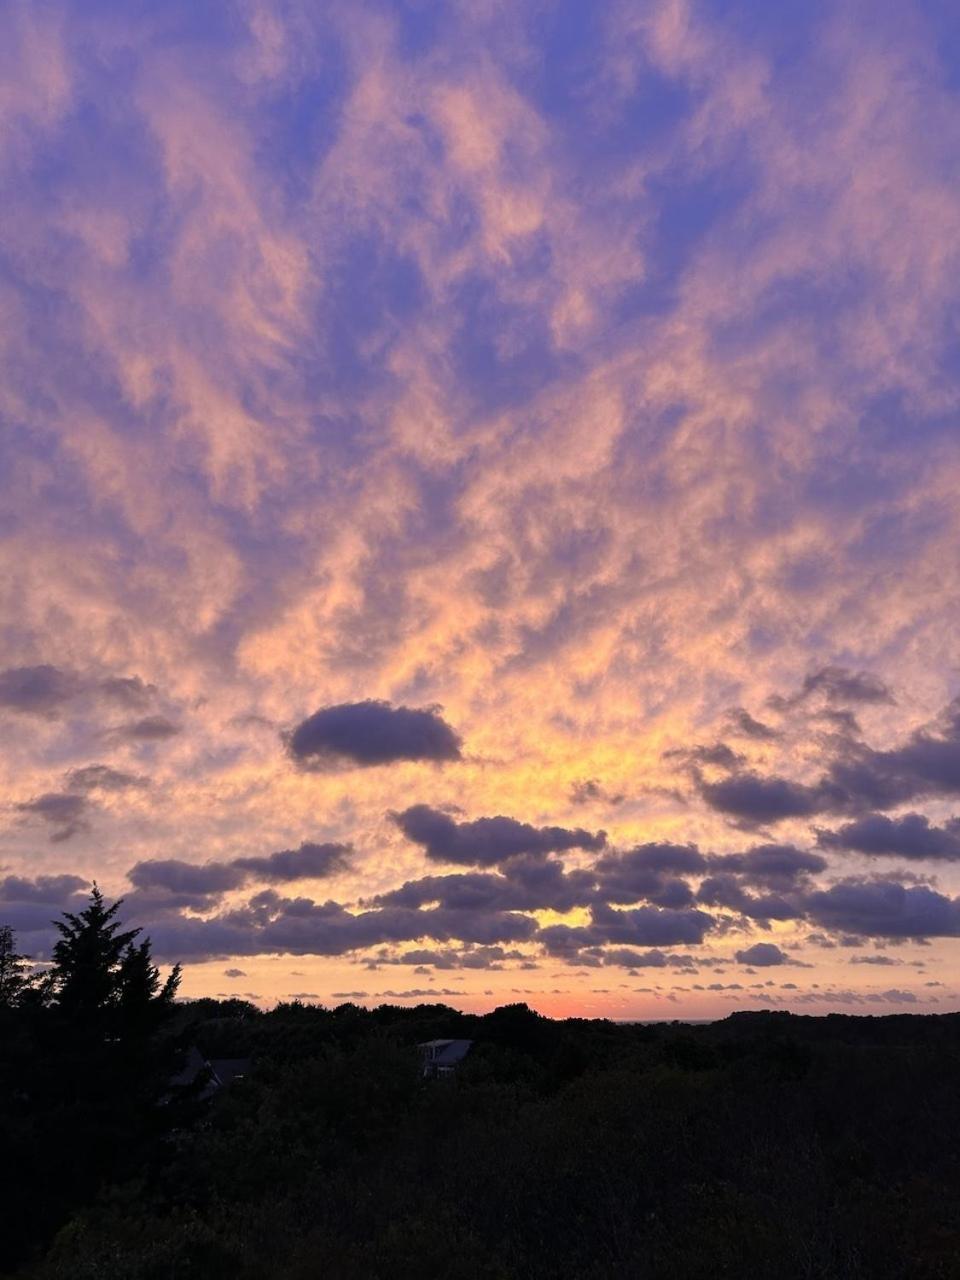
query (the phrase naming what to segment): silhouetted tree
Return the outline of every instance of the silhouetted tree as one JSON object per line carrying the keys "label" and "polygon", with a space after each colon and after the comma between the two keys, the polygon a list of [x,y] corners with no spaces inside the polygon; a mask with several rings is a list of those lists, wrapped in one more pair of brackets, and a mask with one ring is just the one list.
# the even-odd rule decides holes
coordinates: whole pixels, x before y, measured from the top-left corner
{"label": "silhouetted tree", "polygon": [[0,927],[0,1007],[10,1007],[16,1004],[29,983],[26,967],[27,957],[17,952],[15,934],[9,926],[4,925]]}
{"label": "silhouetted tree", "polygon": [[176,966],[162,986],[157,968],[152,963],[149,938],[134,946],[140,928],[124,930],[117,916],[122,899],[107,907],[98,886],[94,885],[89,905],[78,914],[64,913],[64,920],[53,922],[61,935],[53,950],[52,984],[56,1009],[89,1032],[148,1033],[155,1029],[171,1005],[180,981],[180,967]]}
{"label": "silhouetted tree", "polygon": [[164,1135],[183,1122],[183,1110],[169,1101],[170,1084],[181,1062],[183,1037],[165,1024],[181,977],[177,966],[164,982],[152,959],[150,941],[119,921],[120,901],[108,905],[96,885],[83,909],[54,922],[59,937],[53,949],[53,966],[39,978],[26,977],[11,929],[0,930],[0,1143],[7,1167],[16,1170],[15,1188],[0,1198],[0,1272],[4,1273],[56,1230],[107,1178],[128,1179],[139,1175],[163,1147]]}
{"label": "silhouetted tree", "polygon": [[146,939],[138,945],[128,944],[120,962],[118,978],[118,1019],[120,1027],[130,1033],[150,1033],[165,1019],[171,1008],[180,980],[180,965],[175,966],[165,981],[161,983],[159,971],[152,961],[150,940]]}

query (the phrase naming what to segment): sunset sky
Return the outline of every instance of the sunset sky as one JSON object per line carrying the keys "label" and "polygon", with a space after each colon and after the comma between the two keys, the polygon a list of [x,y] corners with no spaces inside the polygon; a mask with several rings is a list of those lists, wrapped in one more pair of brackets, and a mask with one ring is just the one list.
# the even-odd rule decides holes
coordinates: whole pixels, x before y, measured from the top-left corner
{"label": "sunset sky", "polygon": [[93,879],[149,932],[161,963],[184,962],[182,993],[361,1002],[440,1000],[471,1011],[522,999],[548,1015],[699,1019],[764,1005],[812,1013],[938,1011],[960,1008],[960,103],[960,9],[948,0],[193,0],[9,3],[0,42],[0,919],[42,960],[55,914],[81,905]]}

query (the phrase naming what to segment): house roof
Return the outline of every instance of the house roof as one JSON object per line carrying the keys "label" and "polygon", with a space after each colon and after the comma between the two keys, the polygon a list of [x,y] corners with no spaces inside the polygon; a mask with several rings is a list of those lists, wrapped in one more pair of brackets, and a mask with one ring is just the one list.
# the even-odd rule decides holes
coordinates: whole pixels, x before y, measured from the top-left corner
{"label": "house roof", "polygon": [[170,1085],[174,1087],[184,1087],[192,1084],[197,1077],[207,1066],[206,1060],[200,1052],[196,1045],[191,1045],[187,1053],[182,1068],[170,1080]]}
{"label": "house roof", "polygon": [[200,1095],[201,1099],[209,1097],[220,1087],[228,1085],[234,1080],[248,1073],[252,1064],[249,1058],[227,1059],[207,1059],[195,1044],[188,1049],[183,1067],[170,1079],[170,1085],[178,1089],[192,1085],[203,1073],[208,1072],[209,1077]]}
{"label": "house roof", "polygon": [[210,1059],[210,1066],[214,1076],[220,1084],[226,1086],[236,1079],[243,1076],[249,1072],[251,1063],[249,1058],[226,1059]]}
{"label": "house roof", "polygon": [[465,1057],[474,1041],[467,1039],[439,1039],[422,1043],[420,1049],[432,1049],[431,1062],[439,1066],[454,1065]]}

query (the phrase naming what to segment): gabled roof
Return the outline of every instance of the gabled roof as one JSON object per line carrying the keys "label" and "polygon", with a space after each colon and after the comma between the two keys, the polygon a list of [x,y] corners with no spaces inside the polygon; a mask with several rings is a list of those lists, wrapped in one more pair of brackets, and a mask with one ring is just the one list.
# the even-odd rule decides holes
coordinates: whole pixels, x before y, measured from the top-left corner
{"label": "gabled roof", "polygon": [[473,1044],[473,1040],[465,1039],[439,1039],[422,1043],[418,1048],[432,1050],[431,1061],[435,1066],[448,1066],[456,1064],[464,1058]]}
{"label": "gabled roof", "polygon": [[209,1064],[214,1077],[221,1085],[226,1086],[236,1079],[244,1076],[249,1072],[251,1064],[250,1059],[246,1058],[236,1059],[211,1059]]}
{"label": "gabled roof", "polygon": [[207,1066],[206,1060],[199,1050],[196,1045],[191,1045],[187,1053],[182,1068],[170,1080],[170,1086],[175,1087],[185,1087],[191,1085],[197,1077]]}
{"label": "gabled roof", "polygon": [[207,1059],[196,1045],[191,1045],[187,1053],[183,1067],[169,1080],[172,1088],[183,1088],[192,1085],[206,1073],[208,1078],[199,1096],[203,1099],[208,1098],[220,1088],[226,1086],[249,1072],[251,1065],[250,1059]]}

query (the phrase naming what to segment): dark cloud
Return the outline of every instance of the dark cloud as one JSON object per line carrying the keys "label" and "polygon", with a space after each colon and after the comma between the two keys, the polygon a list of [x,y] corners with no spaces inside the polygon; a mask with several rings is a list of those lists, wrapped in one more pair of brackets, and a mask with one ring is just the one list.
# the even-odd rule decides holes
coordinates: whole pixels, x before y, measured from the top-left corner
{"label": "dark cloud", "polygon": [[878,856],[894,856],[910,859],[960,860],[960,821],[955,819],[940,827],[933,826],[924,815],[912,812],[897,818],[875,813],[869,814],[843,826],[835,831],[817,830],[817,843],[820,848],[849,851]]}
{"label": "dark cloud", "polygon": [[100,681],[97,687],[101,694],[112,701],[131,710],[145,709],[151,703],[157,692],[156,687],[143,681],[138,675],[130,677],[109,677]]}
{"label": "dark cloud", "polygon": [[881,679],[865,671],[855,672],[839,666],[828,665],[808,675],[801,686],[799,698],[804,699],[821,692],[829,702],[863,704],[893,704],[895,700],[889,688]]}
{"label": "dark cloud", "polygon": [[143,776],[123,772],[102,764],[94,764],[69,770],[64,777],[64,781],[71,790],[86,792],[95,790],[110,791],[119,791],[127,789],[141,789],[150,786],[149,779]]}
{"label": "dark cloud", "polygon": [[40,944],[35,941],[31,946],[44,946],[48,940],[52,941],[53,930],[52,921],[65,910],[76,910],[84,900],[84,894],[89,882],[83,878],[72,874],[44,875],[33,878],[10,876],[0,879],[0,923],[8,925],[19,934],[41,934],[45,936]]}
{"label": "dark cloud", "polygon": [[118,737],[138,741],[163,741],[182,732],[182,727],[165,716],[157,714],[146,716],[115,728],[112,732]]}
{"label": "dark cloud", "polygon": [[739,963],[755,967],[766,967],[790,963],[788,955],[775,944],[760,942],[735,953],[735,959]]}
{"label": "dark cloud", "polygon": [[549,909],[564,912],[589,902],[594,897],[594,876],[588,872],[565,873],[562,864],[531,859],[507,865],[503,874],[481,872],[426,877],[407,882],[399,888],[378,896],[372,902],[379,907],[398,906],[416,909],[432,902],[448,910],[478,910],[531,911]]}
{"label": "dark cloud", "polygon": [[475,970],[500,970],[507,958],[521,958],[521,954],[515,950],[507,950],[498,946],[485,946],[462,951],[459,957],[459,968]]}
{"label": "dark cloud", "polygon": [[269,855],[242,857],[227,861],[212,861],[196,864],[174,859],[140,861],[129,870],[128,877],[138,890],[148,893],[160,892],[174,896],[185,906],[193,904],[205,908],[224,893],[241,887],[253,880],[271,883],[285,883],[298,880],[329,877],[346,867],[350,846],[345,844],[304,842],[298,849],[280,851]]}
{"label": "dark cloud", "polygon": [[437,949],[417,948],[392,956],[383,951],[367,961],[367,967],[373,969],[383,964],[415,966],[426,971],[428,966],[440,969],[452,969],[458,967],[459,952],[452,949]]}
{"label": "dark cloud", "polygon": [[49,716],[57,712],[81,690],[81,682],[75,674],[48,664],[8,668],[0,673],[0,706],[23,713]]}
{"label": "dark cloud", "polygon": [[82,877],[70,874],[44,875],[33,878],[10,875],[0,880],[0,902],[26,902],[59,903],[86,889],[90,882]]}
{"label": "dark cloud", "polygon": [[123,895],[124,911],[127,918],[139,920],[175,919],[181,911],[200,912],[214,911],[222,902],[224,890],[213,890],[206,892],[186,887],[178,889],[159,885],[141,888],[137,887]]}
{"label": "dark cloud", "polygon": [[732,708],[727,715],[727,732],[732,735],[740,736],[759,741],[771,741],[781,737],[778,732],[764,723],[756,719],[743,708]]}
{"label": "dark cloud", "polygon": [[704,871],[708,861],[694,847],[665,844],[647,844],[625,852],[612,852],[599,858],[593,866],[597,881],[597,900],[612,903],[629,903],[644,898],[661,907],[679,908],[692,905],[693,893],[689,886],[676,876]]}
{"label": "dark cloud", "polygon": [[535,853],[514,856],[501,864],[501,872],[507,881],[540,900],[540,905],[558,910],[570,909],[559,904],[569,902],[572,906],[586,903],[595,879],[595,873],[588,869],[565,871],[563,862],[552,859],[545,859]]}
{"label": "dark cloud", "polygon": [[[669,953],[656,948],[642,951],[621,947],[609,947],[603,950],[597,948],[592,952],[588,950],[584,955],[599,959],[605,966],[617,966],[631,969],[650,968],[695,969],[696,961],[692,955]],[[577,960],[582,963],[583,955]]]}
{"label": "dark cloud", "polygon": [[235,979],[247,976],[246,971],[235,967],[224,970],[224,976]]}
{"label": "dark cloud", "polygon": [[692,765],[707,765],[729,770],[734,770],[744,763],[745,757],[732,749],[724,741],[709,745],[702,745],[691,748],[674,748],[663,753],[663,759],[677,759]]}
{"label": "dark cloud", "polygon": [[52,828],[50,839],[54,842],[62,842],[89,828],[87,813],[89,802],[85,794],[51,792],[40,795],[29,801],[17,804],[14,809],[26,815],[37,817]]}
{"label": "dark cloud", "polygon": [[348,844],[303,842],[298,849],[283,850],[261,857],[245,857],[234,859],[230,865],[248,872],[258,879],[272,883],[281,883],[310,878],[326,878],[347,868],[351,848]]}
{"label": "dark cloud", "polygon": [[284,898],[268,889],[242,906],[208,919],[184,917],[162,918],[148,926],[156,954],[173,959],[192,960],[272,953],[340,955],[377,946],[430,939],[440,943],[457,942],[484,946],[529,941],[538,933],[535,920],[521,914],[503,911],[387,908],[354,914],[333,900],[321,904],[307,898]]}
{"label": "dark cloud", "polygon": [[424,804],[417,804],[392,817],[407,838],[423,847],[428,859],[472,865],[493,865],[520,854],[542,854],[572,849],[598,850],[606,844],[606,833],[556,827],[538,827],[503,816],[458,822],[447,814]]}
{"label": "dark cloud", "polygon": [[433,949],[418,948],[394,955],[379,954],[367,967],[375,968],[382,964],[410,966],[415,966],[417,972],[429,972],[429,967],[440,970],[450,970],[462,968],[477,970],[501,970],[508,961],[523,961],[523,953],[513,949],[507,950],[500,946],[478,946],[462,949],[451,948]]}
{"label": "dark cloud", "polygon": [[797,919],[801,914],[801,909],[795,899],[778,894],[752,895],[745,888],[738,877],[727,874],[706,877],[701,883],[697,892],[697,901],[707,906],[720,907],[739,912],[747,917],[763,921]]}
{"label": "dark cloud", "polygon": [[831,931],[867,937],[914,938],[957,936],[960,932],[960,899],[951,899],[926,886],[918,885],[909,887],[889,881],[852,880],[806,894],[802,904],[807,918],[814,924]]}
{"label": "dark cloud", "polygon": [[829,703],[873,705],[882,704],[893,704],[895,700],[889,688],[882,680],[868,672],[862,671],[857,672],[838,665],[827,665],[807,675],[798,691],[787,697],[775,695],[769,699],[769,705],[778,710],[788,710],[805,702],[817,695],[822,695]]}
{"label": "dark cloud", "polygon": [[785,890],[792,888],[811,875],[824,871],[827,866],[826,860],[817,854],[788,845],[766,844],[757,846],[743,853],[713,856],[709,860],[710,866],[720,871],[737,873],[744,883],[771,889]]}
{"label": "dark cloud", "polygon": [[90,793],[96,791],[118,791],[131,788],[141,788],[150,784],[146,778],[121,772],[104,765],[92,765],[68,771],[63,779],[69,791],[47,792],[14,806],[17,812],[40,819],[51,828],[50,840],[54,842],[63,842],[89,829]]}
{"label": "dark cloud", "polygon": [[210,862],[203,864],[193,864],[177,859],[140,861],[129,869],[128,878],[139,890],[164,890],[171,893],[203,896],[219,894],[242,886],[247,881],[247,875],[243,870],[230,863]]}
{"label": "dark cloud", "polygon": [[610,793],[597,779],[583,779],[573,783],[570,790],[570,798],[572,803],[580,805],[596,802],[600,802],[614,806],[621,804],[626,797],[621,793]]}
{"label": "dark cloud", "polygon": [[233,727],[242,728],[275,729],[277,726],[275,721],[256,713],[248,713],[232,717],[228,723]]}
{"label": "dark cloud", "polygon": [[810,786],[779,777],[764,777],[756,773],[742,773],[710,783],[700,779],[698,786],[701,795],[709,806],[736,819],[745,826],[761,826],[789,818],[806,817],[834,808],[842,808],[849,801],[846,792],[841,788],[826,781]]}
{"label": "dark cloud", "polygon": [[834,938],[820,932],[814,932],[807,935],[805,943],[825,949],[835,949],[839,946],[843,948],[860,947],[865,945],[865,939],[854,935],[841,935]]}
{"label": "dark cloud", "polygon": [[[935,725],[915,730],[900,747],[878,751],[848,736],[831,739],[833,758],[818,782],[809,785],[780,777],[744,771],[711,783],[697,776],[698,792],[710,807],[729,816],[743,827],[756,827],[790,818],[810,817],[823,813],[856,813],[865,809],[884,810],[922,797],[960,795],[960,702],[947,707]],[[922,835],[918,827],[913,834]]]}
{"label": "dark cloud", "polygon": [[[695,896],[691,888],[685,881],[674,878],[664,878],[659,885],[646,895],[646,899],[653,904],[661,907],[672,908],[681,908],[693,905]],[[623,901],[608,896],[608,901]],[[598,896],[602,895],[602,888]]]}
{"label": "dark cloud", "polygon": [[695,908],[677,909],[644,906],[627,910],[617,910],[603,904],[597,904],[591,910],[592,922],[589,929],[593,946],[611,943],[633,946],[652,947],[701,943],[706,933],[715,926],[713,916]]}
{"label": "dark cloud", "polygon": [[604,793],[600,783],[595,779],[583,779],[573,781],[570,790],[571,801],[576,804],[583,804],[604,799]]}
{"label": "dark cloud", "polygon": [[832,707],[827,707],[819,712],[817,718],[830,726],[834,732],[850,737],[858,737],[861,732],[860,722],[851,710]]}
{"label": "dark cloud", "polygon": [[461,759],[461,743],[459,737],[434,708],[414,709],[403,706],[395,707],[384,701],[367,700],[362,702],[334,705],[319,710],[299,724],[288,737],[290,754],[299,762],[320,764],[348,762],[360,766],[372,766],[405,760],[449,761]]}
{"label": "dark cloud", "polygon": [[[389,989],[371,994],[370,998],[383,999],[425,999],[434,1000],[438,997],[464,997],[465,991],[449,988],[412,988],[405,990],[397,990]],[[336,997],[337,993],[332,993]]]}
{"label": "dark cloud", "polygon": [[828,770],[828,783],[848,793],[862,807],[885,809],[922,797],[960,794],[960,703],[955,702],[946,708],[935,726],[922,728],[911,734],[902,746],[887,750],[874,750],[862,744],[850,744]]}
{"label": "dark cloud", "polygon": [[645,868],[659,873],[676,875],[695,874],[709,866],[707,860],[694,844],[681,845],[668,842],[650,842],[638,846],[626,853],[605,855],[595,863],[597,870],[605,874],[611,873],[617,868]]}
{"label": "dark cloud", "polygon": [[860,955],[851,957],[849,963],[855,965],[864,965],[886,967],[900,966],[904,962],[899,959],[882,954],[876,954],[874,955]]}
{"label": "dark cloud", "polygon": [[156,693],[155,687],[147,684],[139,677],[109,677],[99,680],[48,664],[7,668],[0,673],[0,706],[24,713],[46,716],[56,715],[68,703],[82,694],[100,697],[134,710],[147,707]]}

